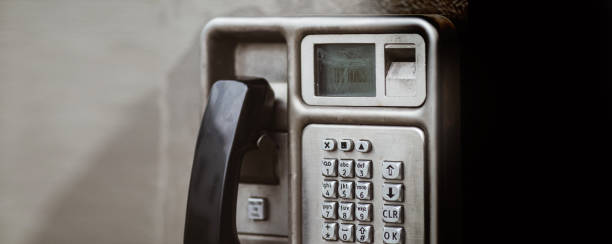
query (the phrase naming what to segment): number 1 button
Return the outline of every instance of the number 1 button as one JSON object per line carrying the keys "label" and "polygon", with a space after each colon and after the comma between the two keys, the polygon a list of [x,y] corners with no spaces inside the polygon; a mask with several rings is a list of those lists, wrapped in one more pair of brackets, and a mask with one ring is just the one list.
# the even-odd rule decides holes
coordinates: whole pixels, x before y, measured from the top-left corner
{"label": "number 1 button", "polygon": [[337,166],[337,161],[336,159],[332,159],[326,158],[328,159],[323,159],[321,162],[321,171],[323,176],[328,176],[335,177],[337,174],[337,170],[336,172]]}

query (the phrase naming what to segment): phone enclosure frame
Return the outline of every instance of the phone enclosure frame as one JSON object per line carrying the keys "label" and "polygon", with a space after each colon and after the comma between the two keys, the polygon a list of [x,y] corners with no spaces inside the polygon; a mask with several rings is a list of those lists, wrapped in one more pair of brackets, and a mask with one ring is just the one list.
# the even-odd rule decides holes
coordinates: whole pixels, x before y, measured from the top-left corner
{"label": "phone enclosure frame", "polygon": [[[286,86],[272,86],[276,89],[285,89],[286,96],[280,95],[277,108],[277,131],[288,132],[288,145],[280,145],[288,147],[289,175],[289,210],[289,243],[302,244],[303,219],[302,214],[302,177],[309,177],[302,174],[302,132],[308,124],[330,124],[416,127],[423,131],[425,138],[424,152],[425,162],[425,243],[431,244],[446,243],[456,243],[460,232],[459,138],[460,120],[459,65],[455,28],[447,18],[439,15],[421,15],[417,16],[362,16],[340,17],[280,17],[258,18],[217,18],[210,21],[201,32],[201,78],[203,105],[214,81],[235,75],[233,51],[240,42],[285,42],[287,49],[287,74]],[[308,105],[302,96],[302,66],[301,51],[302,41],[307,35],[354,34],[403,34],[420,34],[425,44],[426,99],[418,107],[342,106],[332,105],[324,106]]]}

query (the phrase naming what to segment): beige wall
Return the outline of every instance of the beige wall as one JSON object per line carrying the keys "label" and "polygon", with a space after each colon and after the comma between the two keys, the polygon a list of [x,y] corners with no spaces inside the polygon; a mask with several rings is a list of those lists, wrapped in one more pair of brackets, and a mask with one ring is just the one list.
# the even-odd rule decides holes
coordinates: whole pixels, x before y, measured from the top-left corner
{"label": "beige wall", "polygon": [[[219,16],[263,16],[309,14],[383,13],[399,9],[398,1],[338,0],[245,0],[229,1],[161,0],[111,0],[103,1],[81,0],[0,0],[0,243],[15,244],[54,243],[181,243],[186,194],[194,144],[201,110],[198,77],[199,50],[197,44],[200,29],[209,19]],[[463,11],[465,4],[459,4],[446,11]]]}

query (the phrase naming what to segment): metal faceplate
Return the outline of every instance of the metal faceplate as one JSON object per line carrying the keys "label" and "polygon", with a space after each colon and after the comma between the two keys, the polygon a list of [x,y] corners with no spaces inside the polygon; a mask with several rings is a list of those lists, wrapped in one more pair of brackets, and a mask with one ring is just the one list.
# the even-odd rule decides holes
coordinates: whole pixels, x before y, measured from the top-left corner
{"label": "metal faceplate", "polygon": [[[302,140],[303,149],[302,154],[302,165],[303,183],[302,191],[303,243],[316,243],[322,241],[321,227],[325,222],[359,225],[371,225],[373,229],[373,243],[383,243],[383,227],[402,227],[404,232],[404,239],[406,244],[425,244],[425,190],[424,135],[420,129],[413,127],[382,126],[325,125],[317,124],[311,124],[304,129]],[[322,161],[325,157],[335,159],[371,160],[371,178],[359,177],[359,172],[352,177],[343,177],[339,175],[335,177],[322,176]],[[325,202],[352,203],[359,204],[368,203],[372,204],[372,221],[344,220],[340,217],[325,219],[322,216],[321,204]],[[343,182],[371,182],[372,200],[362,200],[355,194],[348,198],[323,198],[321,185],[325,180]],[[368,140],[371,144],[370,152],[360,152],[355,149],[348,151],[343,151],[338,148],[332,151],[322,150],[322,143],[326,138],[339,139],[349,139],[355,142],[362,140]],[[383,161],[391,161],[400,162],[403,166],[401,170],[402,180],[384,178]],[[400,217],[403,223],[383,223],[383,208],[385,206],[401,206],[403,212]],[[383,189],[383,184],[402,185],[403,201],[395,202],[383,200],[384,195],[389,193]],[[356,189],[348,189],[354,193]],[[351,170],[358,170],[353,166]]]}
{"label": "metal faceplate", "polygon": [[[325,243],[321,235],[321,198],[322,176],[320,158],[325,154],[320,151],[321,136],[334,136],[337,141],[345,136],[356,141],[358,136],[368,136],[372,143],[373,167],[373,214],[374,242],[380,243],[383,224],[381,220],[381,182],[380,161],[387,155],[397,155],[399,159],[388,159],[409,162],[407,151],[414,150],[397,142],[408,145],[417,145],[413,152],[422,151],[422,170],[412,170],[417,165],[404,165],[404,224],[388,224],[388,226],[403,226],[406,230],[404,243],[456,243],[458,224],[456,216],[458,179],[453,178],[459,173],[459,130],[460,126],[459,79],[459,68],[454,26],[448,19],[438,15],[412,16],[291,17],[253,18],[217,18],[209,22],[202,32],[202,90],[204,99],[214,81],[238,75],[257,75],[266,78],[268,71],[264,62],[240,63],[251,59],[242,59],[240,50],[253,51],[265,46],[281,52],[286,50],[286,66],[282,65],[284,60],[275,58],[279,62],[268,67],[276,67],[270,77],[275,94],[287,95],[278,97],[275,115],[275,131],[288,133],[288,140],[284,146],[288,149],[289,189],[282,191],[281,199],[288,199],[289,205],[286,215],[289,222],[288,242],[298,244]],[[302,42],[308,35],[350,35],[354,34],[416,34],[423,38],[425,62],[424,66],[425,78],[424,101],[414,107],[365,105],[360,106],[316,105],[307,103],[302,96]],[[314,132],[319,126],[338,126],[337,129]],[[257,192],[239,194],[238,199],[246,199],[250,196],[257,196]],[[407,205],[410,199],[417,199],[422,196],[422,204]],[[409,187],[418,186],[421,190],[407,191]],[[410,210],[407,206],[424,208],[419,210]],[[415,182],[408,184],[412,180],[423,181],[421,186]],[[260,221],[251,223],[259,225],[267,223]],[[262,68],[254,71],[244,67]],[[329,243],[341,243],[340,239]],[[343,154],[335,151],[337,157]],[[265,239],[263,235],[250,235],[260,237]],[[350,154],[357,154],[354,149]],[[409,217],[410,211],[415,216]]]}

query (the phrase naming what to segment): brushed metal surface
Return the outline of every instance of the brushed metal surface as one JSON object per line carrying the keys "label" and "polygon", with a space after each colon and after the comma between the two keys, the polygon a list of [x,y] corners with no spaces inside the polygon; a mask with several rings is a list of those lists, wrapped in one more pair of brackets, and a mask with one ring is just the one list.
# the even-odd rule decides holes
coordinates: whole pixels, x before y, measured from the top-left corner
{"label": "brushed metal surface", "polygon": [[[357,200],[335,199],[339,202],[373,203],[373,222],[335,220],[339,223],[370,224],[374,227],[373,243],[383,243],[383,226],[400,226],[405,229],[405,244],[425,244],[425,172],[425,162],[424,149],[425,137],[422,131],[415,127],[381,126],[333,125],[310,124],[304,130],[302,140],[302,163],[303,185],[308,187],[302,187],[302,214],[303,218],[302,227],[302,243],[316,243],[322,240],[320,230],[323,223],[331,221],[322,218],[320,206],[323,201],[329,201],[333,199],[324,199],[318,186],[326,179],[331,179],[351,181],[371,181],[373,185],[373,200]],[[363,159],[371,159],[373,164],[372,173],[372,179],[329,177],[322,176],[320,169],[322,158]],[[354,150],[350,152],[336,151],[331,152],[320,150],[320,144],[326,138],[349,138],[354,140],[367,139],[372,142],[372,150],[366,154]],[[404,219],[403,224],[385,224],[383,220],[382,211],[384,204],[404,205]],[[403,180],[387,180],[383,178],[383,160],[403,161],[405,176]],[[383,184],[388,182],[401,183],[404,187],[404,201],[389,203],[383,200]]]}
{"label": "brushed metal surface", "polygon": [[241,244],[287,244],[289,243],[289,239],[287,237],[275,236],[256,235],[248,234],[238,234],[238,238],[239,238]]}
{"label": "brushed metal surface", "polygon": [[[289,220],[287,216],[289,205],[288,193],[289,187],[289,176],[287,147],[288,137],[287,133],[275,133],[271,135],[278,146],[278,161],[276,164],[276,174],[279,178],[279,184],[273,185],[240,183],[238,190],[236,217],[236,227],[239,234],[257,234],[262,235],[285,236],[289,236]],[[247,205],[249,197],[265,198],[267,203],[267,219],[262,221],[253,220],[248,218]],[[240,239],[241,243],[244,240]]]}

